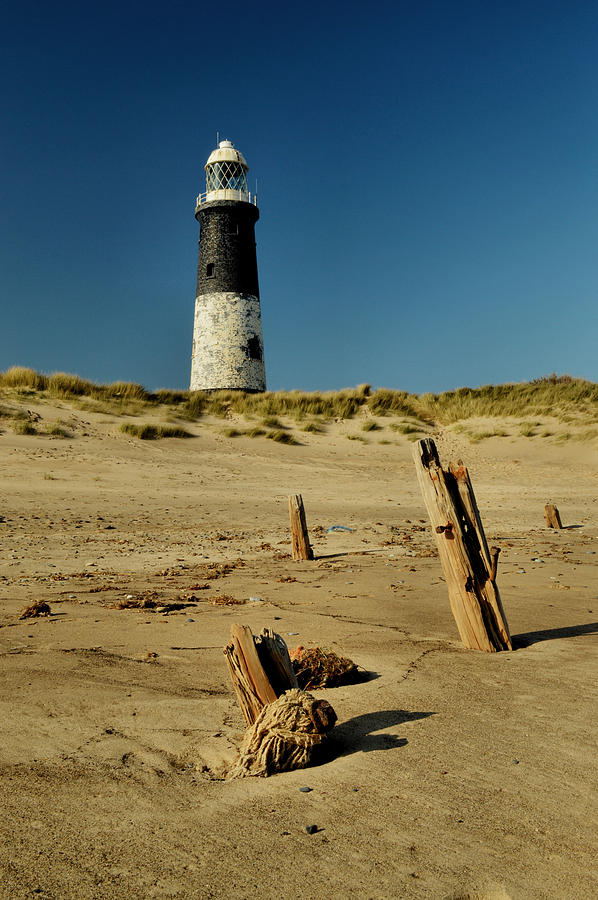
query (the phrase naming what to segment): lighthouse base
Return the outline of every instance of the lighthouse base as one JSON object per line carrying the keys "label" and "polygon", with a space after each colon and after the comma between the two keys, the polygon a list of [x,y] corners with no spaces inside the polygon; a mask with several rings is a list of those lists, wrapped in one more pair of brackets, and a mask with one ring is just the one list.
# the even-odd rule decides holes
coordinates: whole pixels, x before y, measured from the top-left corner
{"label": "lighthouse base", "polygon": [[258,297],[250,294],[227,292],[200,294],[196,299],[190,389],[207,391],[222,390],[239,390],[251,392],[265,391],[266,387],[260,302]]}

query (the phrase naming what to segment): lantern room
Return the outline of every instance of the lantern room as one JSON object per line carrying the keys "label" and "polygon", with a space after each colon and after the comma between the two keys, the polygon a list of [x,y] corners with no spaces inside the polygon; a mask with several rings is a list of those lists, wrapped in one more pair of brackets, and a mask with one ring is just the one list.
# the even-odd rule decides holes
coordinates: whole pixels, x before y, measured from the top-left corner
{"label": "lantern room", "polygon": [[249,168],[242,154],[234,147],[233,143],[224,139],[210,155],[205,166],[206,176],[206,192],[197,196],[196,211],[204,203],[223,200],[231,200],[251,203],[257,206],[257,197],[249,192],[247,184],[247,173]]}

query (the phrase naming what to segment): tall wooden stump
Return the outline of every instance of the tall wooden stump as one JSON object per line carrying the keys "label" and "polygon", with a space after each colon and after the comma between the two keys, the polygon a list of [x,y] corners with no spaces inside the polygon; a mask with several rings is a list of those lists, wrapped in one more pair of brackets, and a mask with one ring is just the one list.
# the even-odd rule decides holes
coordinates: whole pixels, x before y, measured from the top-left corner
{"label": "tall wooden stump", "polygon": [[450,464],[448,470],[442,469],[434,441],[429,438],[416,442],[413,453],[419,482],[434,532],[448,590],[451,607],[464,647],[492,652],[512,649],[511,638],[496,582],[496,572],[499,549],[488,547],[475,497],[467,469],[462,463]]}
{"label": "tall wooden stump", "polygon": [[544,508],[544,514],[546,525],[551,528],[559,529],[563,528],[558,508],[552,504],[547,504]]}
{"label": "tall wooden stump", "polygon": [[252,725],[264,707],[273,702],[286,691],[293,688],[298,688],[298,684],[285,641],[271,629],[263,629],[260,635],[254,637],[249,626],[235,624],[231,625],[231,636],[229,644],[223,649],[239,704],[248,725]]}
{"label": "tall wooden stump", "polygon": [[309,537],[303,503],[301,495],[291,495],[289,498],[289,507],[290,523],[292,543],[292,558],[295,560],[313,560],[314,556]]}

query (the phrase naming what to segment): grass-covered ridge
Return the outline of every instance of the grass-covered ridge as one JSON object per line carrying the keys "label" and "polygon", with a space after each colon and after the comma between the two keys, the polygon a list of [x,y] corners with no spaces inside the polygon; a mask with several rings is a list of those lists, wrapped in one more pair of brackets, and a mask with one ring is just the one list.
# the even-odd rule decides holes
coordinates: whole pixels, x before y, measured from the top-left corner
{"label": "grass-covered ridge", "polygon": [[405,391],[385,389],[372,390],[369,385],[332,392],[281,391],[252,394],[235,391],[200,392],[159,390],[151,393],[141,385],[124,382],[97,384],[66,373],[40,374],[29,368],[14,367],[0,374],[0,395],[8,399],[12,395],[68,399],[83,405],[88,403],[116,414],[139,414],[151,408],[168,407],[177,417],[191,421],[206,416],[224,417],[232,414],[259,419],[272,427],[278,415],[300,421],[317,418],[319,427],[326,421],[351,419],[359,413],[375,416],[401,416],[411,420],[414,432],[418,423],[447,425],[472,418],[552,416],[564,422],[592,424],[598,421],[598,384],[566,375],[551,375],[528,382],[459,389],[442,393],[411,394]]}

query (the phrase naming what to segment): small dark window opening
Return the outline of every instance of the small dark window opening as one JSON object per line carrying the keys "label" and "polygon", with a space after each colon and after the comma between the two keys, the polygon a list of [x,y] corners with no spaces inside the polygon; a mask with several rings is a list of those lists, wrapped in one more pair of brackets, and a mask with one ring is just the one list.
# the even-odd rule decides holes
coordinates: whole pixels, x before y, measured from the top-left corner
{"label": "small dark window opening", "polygon": [[214,263],[208,263],[206,267],[206,277],[214,277],[214,267],[215,269]]}
{"label": "small dark window opening", "polygon": [[228,227],[228,233],[232,235],[238,235],[239,233],[239,227],[238,223],[234,222],[229,222]]}
{"label": "small dark window opening", "polygon": [[262,349],[260,339],[256,336],[252,336],[254,337],[249,338],[247,345],[247,352],[249,359],[258,360],[262,360]]}

